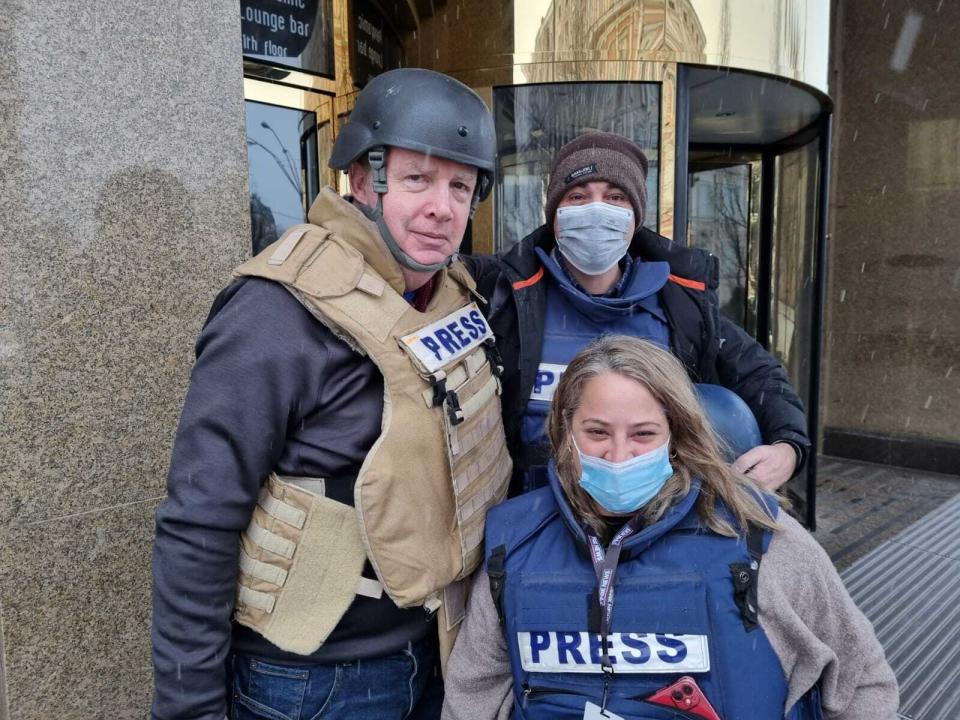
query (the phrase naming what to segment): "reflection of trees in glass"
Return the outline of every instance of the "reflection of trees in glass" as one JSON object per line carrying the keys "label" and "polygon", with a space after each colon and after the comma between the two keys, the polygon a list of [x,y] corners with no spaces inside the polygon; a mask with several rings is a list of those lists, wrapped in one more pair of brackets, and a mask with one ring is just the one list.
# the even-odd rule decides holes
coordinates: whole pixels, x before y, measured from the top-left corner
{"label": "reflection of trees in glass", "polygon": [[260,127],[269,131],[282,151],[283,159],[273,150],[254,138],[247,136],[247,147],[256,147],[268,154],[275,162],[283,175],[299,195],[303,194],[299,166],[295,165],[291,154],[270,124],[265,121],[260,121]]}
{"label": "reflection of trees in glass", "polygon": [[273,214],[269,207],[263,203],[257,193],[252,193],[250,200],[250,207],[253,254],[257,254],[279,238]]}
{"label": "reflection of trees in glass", "polygon": [[750,227],[750,165],[742,164],[696,172],[690,175],[690,217],[688,231],[688,244],[710,251],[718,257],[720,270],[720,289],[721,312],[739,324],[745,325],[747,316],[746,295],[749,272],[748,240]]}
{"label": "reflection of trees in glass", "polygon": [[[247,100],[246,107],[246,127],[249,173],[249,191],[263,207],[269,210],[278,235],[282,235],[289,227],[304,221],[308,204],[314,199],[319,189],[319,178],[317,114],[294,108],[279,107]],[[251,199],[251,208],[256,204]]]}
{"label": "reflection of trees in glass", "polygon": [[750,173],[749,190],[750,206],[748,228],[748,266],[746,296],[746,315],[744,327],[752,335],[756,338],[758,330],[758,310],[759,284],[758,280],[760,253],[760,210],[762,202],[762,181],[761,164],[759,160],[750,164]]}
{"label": "reflection of trees in glass", "polygon": [[743,171],[746,166],[728,169],[728,176],[722,181],[715,184],[714,188],[720,232],[727,240],[723,247],[725,251],[721,255],[720,268],[721,282],[727,286],[728,296],[723,311],[736,318],[741,325],[745,311],[745,281],[747,274],[747,231],[748,227],[746,185]]}
{"label": "reflection of trees in glass", "polygon": [[810,336],[806,329],[810,327],[815,298],[813,280],[815,272],[814,259],[819,177],[819,143],[815,140],[808,145],[780,156],[776,160],[776,217],[774,230],[771,329],[771,348],[785,366],[792,383],[806,399],[810,353]]}
{"label": "reflection of trees in glass", "polygon": [[548,169],[555,153],[566,143],[586,132],[599,130],[617,133],[630,138],[647,154],[650,165],[647,181],[647,214],[645,225],[656,229],[658,207],[659,133],[659,85],[652,83],[565,83],[498,88],[494,92],[494,111],[498,140],[497,237],[498,249],[507,249],[542,223]]}

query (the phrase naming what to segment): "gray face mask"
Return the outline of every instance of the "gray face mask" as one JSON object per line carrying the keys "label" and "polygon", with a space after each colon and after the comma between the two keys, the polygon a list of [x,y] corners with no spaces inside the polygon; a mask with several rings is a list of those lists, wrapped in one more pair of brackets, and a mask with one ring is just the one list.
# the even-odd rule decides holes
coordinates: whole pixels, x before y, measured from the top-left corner
{"label": "gray face mask", "polygon": [[565,259],[577,269],[588,275],[600,275],[613,268],[626,253],[629,240],[625,235],[633,218],[633,210],[601,202],[595,202],[583,205],[559,207],[556,213],[557,243]]}

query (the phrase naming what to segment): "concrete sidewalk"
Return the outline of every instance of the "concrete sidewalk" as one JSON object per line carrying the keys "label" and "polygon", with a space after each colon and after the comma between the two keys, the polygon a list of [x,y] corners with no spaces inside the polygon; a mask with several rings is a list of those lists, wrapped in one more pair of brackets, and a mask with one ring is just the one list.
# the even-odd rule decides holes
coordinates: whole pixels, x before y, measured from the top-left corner
{"label": "concrete sidewalk", "polygon": [[821,456],[818,465],[817,502],[817,531],[813,534],[830,556],[837,568],[842,571],[858,559],[960,493],[960,475],[945,475]]}
{"label": "concrete sidewalk", "polygon": [[823,457],[820,470],[817,538],[836,562],[849,593],[873,625],[900,685],[901,704],[899,717],[910,720],[955,720],[960,717],[960,477],[932,474]]}

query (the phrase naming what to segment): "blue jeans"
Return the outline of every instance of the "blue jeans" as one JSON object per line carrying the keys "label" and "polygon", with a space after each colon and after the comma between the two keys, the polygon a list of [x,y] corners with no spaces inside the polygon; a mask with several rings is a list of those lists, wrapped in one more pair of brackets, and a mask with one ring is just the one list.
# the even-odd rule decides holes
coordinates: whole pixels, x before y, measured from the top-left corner
{"label": "blue jeans", "polygon": [[432,636],[391,655],[379,658],[335,664],[296,665],[273,662],[236,652],[232,659],[231,720],[403,720],[432,720],[439,718],[443,699],[443,687],[440,675],[436,641]]}

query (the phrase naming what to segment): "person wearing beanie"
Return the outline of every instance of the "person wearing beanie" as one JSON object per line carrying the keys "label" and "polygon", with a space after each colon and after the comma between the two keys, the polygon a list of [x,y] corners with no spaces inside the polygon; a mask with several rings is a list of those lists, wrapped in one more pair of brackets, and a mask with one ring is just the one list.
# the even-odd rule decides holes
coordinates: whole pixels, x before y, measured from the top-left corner
{"label": "person wearing beanie", "polygon": [[772,492],[800,470],[810,446],[802,403],[779,362],[739,327],[719,313],[717,258],[705,251],[681,246],[645,227],[648,160],[640,148],[626,137],[606,132],[589,132],[570,141],[558,151],[549,171],[544,224],[506,252],[497,256],[463,258],[478,282],[478,292],[490,301],[487,311],[504,366],[502,403],[508,444],[514,461],[512,496],[545,485],[549,442],[544,429],[553,393],[568,362],[594,339],[603,334],[623,334],[646,339],[672,351],[683,363],[694,382],[721,386],[735,393],[754,414],[763,443],[729,458],[736,468]]}

